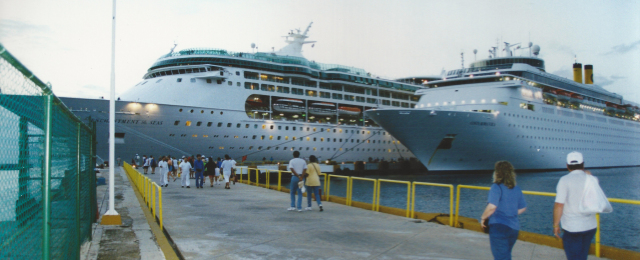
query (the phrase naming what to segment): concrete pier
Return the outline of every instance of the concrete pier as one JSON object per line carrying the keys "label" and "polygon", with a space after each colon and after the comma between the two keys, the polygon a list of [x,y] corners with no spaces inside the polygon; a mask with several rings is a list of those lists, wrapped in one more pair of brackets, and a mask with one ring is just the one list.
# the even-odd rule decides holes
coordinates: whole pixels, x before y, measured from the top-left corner
{"label": "concrete pier", "polygon": [[[163,189],[163,205],[164,227],[185,259],[413,259],[492,259],[488,235],[481,233],[347,206],[323,201],[325,211],[320,213],[314,201],[312,211],[286,211],[290,204],[289,194],[239,183],[226,190],[220,184],[211,189],[208,178],[204,189],[195,189],[195,180],[191,179],[191,189],[180,188],[180,180],[170,182],[169,186]],[[521,241],[514,246],[513,259],[566,259],[563,250]],[[161,176],[148,174],[157,183]],[[601,259],[590,255],[589,259]],[[303,198],[303,209],[307,199]]]}

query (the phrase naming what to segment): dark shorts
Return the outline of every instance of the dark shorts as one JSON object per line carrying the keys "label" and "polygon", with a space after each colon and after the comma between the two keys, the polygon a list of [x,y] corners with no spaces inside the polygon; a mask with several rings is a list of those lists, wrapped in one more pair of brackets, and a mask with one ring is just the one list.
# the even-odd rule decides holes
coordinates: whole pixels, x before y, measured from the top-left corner
{"label": "dark shorts", "polygon": [[148,166],[143,166],[144,169],[148,169],[150,167]]}

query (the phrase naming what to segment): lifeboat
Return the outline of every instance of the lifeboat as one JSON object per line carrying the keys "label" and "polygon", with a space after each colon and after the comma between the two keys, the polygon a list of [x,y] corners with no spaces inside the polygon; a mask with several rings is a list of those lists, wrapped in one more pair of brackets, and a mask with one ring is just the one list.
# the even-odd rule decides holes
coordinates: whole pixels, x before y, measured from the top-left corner
{"label": "lifeboat", "polygon": [[246,105],[253,107],[266,107],[268,106],[264,104],[261,99],[255,99],[253,100],[248,100],[246,101]]}
{"label": "lifeboat", "polygon": [[358,108],[342,106],[338,108],[338,110],[340,115],[348,115],[355,116],[360,115],[362,110]]}
{"label": "lifeboat", "polygon": [[331,103],[319,102],[318,103],[314,103],[310,104],[308,110],[309,114],[317,115],[322,116],[335,116],[337,111],[336,112],[335,104]]}
{"label": "lifeboat", "polygon": [[557,90],[557,96],[558,100],[565,101],[567,101],[571,99],[571,94],[573,93],[561,90]]}
{"label": "lifeboat", "polygon": [[548,89],[543,91],[543,96],[545,100],[548,104],[555,104],[557,100],[557,93],[555,89]]}
{"label": "lifeboat", "polygon": [[278,112],[294,113],[298,113],[306,111],[305,110],[305,106],[303,101],[298,99],[288,99],[284,98],[286,99],[279,99],[273,103],[273,109]]}

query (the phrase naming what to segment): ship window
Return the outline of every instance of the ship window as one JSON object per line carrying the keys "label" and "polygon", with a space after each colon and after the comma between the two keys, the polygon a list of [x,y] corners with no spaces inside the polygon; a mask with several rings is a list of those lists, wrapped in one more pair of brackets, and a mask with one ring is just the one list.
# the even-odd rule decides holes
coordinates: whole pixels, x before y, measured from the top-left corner
{"label": "ship window", "polygon": [[207,125],[207,127],[211,127],[212,126],[212,122],[208,122]]}
{"label": "ship window", "polygon": [[222,150],[225,148],[221,146],[220,145],[219,149]]}
{"label": "ship window", "polygon": [[186,126],[191,126],[191,121],[186,121],[186,125],[185,123]]}
{"label": "ship window", "polygon": [[195,78],[191,78],[190,81],[191,83],[195,83],[196,81],[196,79]]}
{"label": "ship window", "polygon": [[175,125],[177,125],[181,122],[178,120],[176,120],[174,124]]}
{"label": "ship window", "polygon": [[262,129],[266,129],[266,125],[262,125]]}
{"label": "ship window", "polygon": [[272,125],[271,124],[270,129],[274,129],[274,125]]}
{"label": "ship window", "polygon": [[233,85],[232,81],[228,81],[228,85],[231,86]]}
{"label": "ship window", "polygon": [[241,86],[241,82],[237,82],[237,86],[240,87]]}
{"label": "ship window", "polygon": [[281,140],[281,136],[279,136],[278,135],[277,140]]}
{"label": "ship window", "polygon": [[256,139],[257,135],[253,135],[252,138],[252,139]]}
{"label": "ship window", "polygon": [[254,129],[257,129],[258,127],[258,125],[256,124],[254,124]]}
{"label": "ship window", "polygon": [[232,123],[228,123],[227,126],[227,127],[231,127]]}
{"label": "ship window", "polygon": [[292,129],[294,132],[296,129],[295,125]]}
{"label": "ship window", "polygon": [[278,126],[278,130],[281,130],[283,128],[280,126]]}
{"label": "ship window", "polygon": [[273,136],[271,134],[269,137],[269,140],[273,140]]}
{"label": "ship window", "polygon": [[238,71],[236,71],[236,75],[239,76],[240,74],[240,72]]}
{"label": "ship window", "polygon": [[290,138],[287,136],[285,136],[285,140],[288,140]]}
{"label": "ship window", "polygon": [[210,79],[206,79],[206,83],[207,83],[211,84],[212,82],[212,80]]}
{"label": "ship window", "polygon": [[197,135],[195,134],[193,135],[191,136],[193,137],[197,137]]}
{"label": "ship window", "polygon": [[239,128],[241,127],[241,123],[238,123],[236,127]]}
{"label": "ship window", "polygon": [[216,125],[219,127],[221,127],[223,123],[221,122],[220,122]]}
{"label": "ship window", "polygon": [[287,126],[286,125],[285,130],[289,130],[289,126]]}
{"label": "ship window", "polygon": [[262,148],[262,146],[260,146],[256,149],[259,150],[263,149]]}
{"label": "ship window", "polygon": [[298,139],[294,136],[293,138],[292,136],[292,140],[296,141],[294,140]]}
{"label": "ship window", "polygon": [[309,141],[310,141],[310,137],[307,137],[306,140]]}
{"label": "ship window", "polygon": [[247,149],[252,150],[253,148],[253,146],[249,146],[249,148]]}
{"label": "ship window", "polygon": [[261,138],[261,140],[264,140],[265,139],[265,135],[262,135]]}
{"label": "ship window", "polygon": [[179,108],[179,112],[182,112],[183,111],[182,107],[180,110]]}
{"label": "ship window", "polygon": [[199,126],[201,126],[202,122],[200,121],[198,121],[196,125]]}
{"label": "ship window", "polygon": [[190,113],[193,113],[194,110],[192,109],[191,108]]}
{"label": "ship window", "polygon": [[221,80],[217,80],[217,84],[222,84],[222,81]]}
{"label": "ship window", "polygon": [[213,109],[211,112],[212,116],[213,114]]}
{"label": "ship window", "polygon": [[246,123],[245,128],[249,128],[249,124],[247,124]]}
{"label": "ship window", "polygon": [[182,82],[182,78],[177,78],[177,82]]}

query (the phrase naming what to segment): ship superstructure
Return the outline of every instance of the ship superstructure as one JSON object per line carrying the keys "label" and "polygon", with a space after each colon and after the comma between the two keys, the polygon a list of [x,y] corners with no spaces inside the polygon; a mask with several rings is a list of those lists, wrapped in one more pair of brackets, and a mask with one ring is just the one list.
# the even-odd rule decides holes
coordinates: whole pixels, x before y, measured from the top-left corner
{"label": "ship superstructure", "polygon": [[446,72],[440,80],[428,82],[427,87],[416,92],[421,98],[414,109],[390,108],[378,108],[365,113],[409,148],[429,170],[457,171],[474,170],[491,170],[497,160],[509,160],[518,169],[564,169],[566,154],[572,151],[579,151],[584,154],[587,167],[640,166],[640,110],[636,103],[625,101],[622,96],[612,93],[593,83],[593,66],[586,64],[584,71],[585,85],[582,81],[582,64],[574,64],[574,81],[545,72],[544,60],[537,57],[540,47],[532,46],[532,56],[513,56],[509,44],[505,43],[505,55],[499,58],[494,47],[490,58],[472,63],[470,67]]}
{"label": "ship superstructure", "polygon": [[[291,31],[286,37],[287,46],[276,52],[234,52],[218,49],[192,48],[166,54],[157,60],[148,70],[141,81],[120,97],[116,104],[116,156],[129,161],[137,154],[188,155],[199,153],[220,158],[226,153],[238,160],[242,157],[253,162],[265,158],[288,161],[293,150],[301,151],[303,156],[315,155],[323,160],[350,161],[386,160],[413,157],[406,147],[363,114],[365,110],[377,107],[413,108],[419,100],[414,91],[422,89],[423,85],[378,78],[361,69],[346,66],[318,63],[302,57],[302,45],[314,42],[306,40],[311,24],[303,31]],[[61,98],[79,117],[98,123],[98,156],[106,154],[107,131],[105,126],[108,121],[108,104],[107,100]]]}

